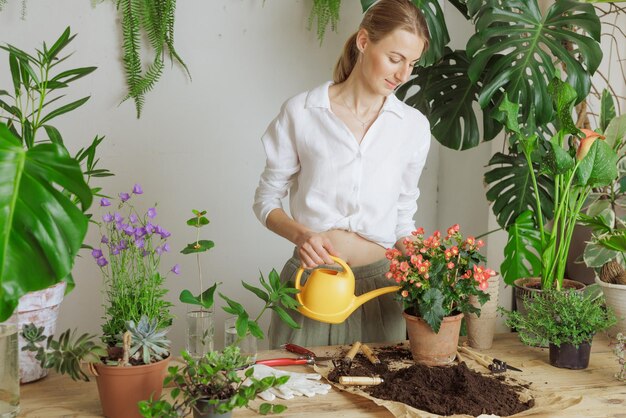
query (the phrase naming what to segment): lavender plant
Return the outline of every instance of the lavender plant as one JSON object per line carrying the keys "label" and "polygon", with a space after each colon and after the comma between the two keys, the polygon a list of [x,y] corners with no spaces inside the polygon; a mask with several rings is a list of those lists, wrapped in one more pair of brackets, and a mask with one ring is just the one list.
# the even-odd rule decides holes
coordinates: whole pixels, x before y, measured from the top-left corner
{"label": "lavender plant", "polygon": [[[106,297],[103,331],[103,341],[110,346],[119,344],[121,335],[127,330],[126,323],[132,321],[139,322],[144,315],[151,321],[156,321],[158,330],[168,327],[173,318],[168,309],[173,305],[163,298],[168,291],[164,288],[165,276],[159,272],[161,256],[170,250],[167,240],[171,233],[154,221],[157,215],[156,205],[143,212],[138,211],[132,203],[132,197],[143,194],[142,186],[135,184],[131,193],[120,192],[117,210],[102,215],[100,248],[92,248],[92,255],[102,272],[105,286],[104,292]],[[113,204],[108,198],[102,198],[99,204],[103,207],[109,207]],[[180,267],[177,263],[169,272],[180,274]]]}

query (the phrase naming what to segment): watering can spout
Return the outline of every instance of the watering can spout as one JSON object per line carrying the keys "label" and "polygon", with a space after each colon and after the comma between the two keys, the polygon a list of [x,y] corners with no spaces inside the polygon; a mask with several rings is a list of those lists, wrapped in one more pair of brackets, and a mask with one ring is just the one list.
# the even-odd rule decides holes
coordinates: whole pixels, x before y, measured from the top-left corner
{"label": "watering can spout", "polygon": [[295,288],[301,291],[295,296],[300,305],[299,312],[305,316],[321,322],[336,324],[342,323],[359,307],[366,302],[381,295],[397,291],[400,286],[390,286],[374,290],[359,296],[355,296],[355,278],[349,266],[342,260],[336,257],[332,257],[343,269],[343,271],[321,268],[314,269],[303,286],[301,283],[301,277],[304,269],[300,267],[295,280]]}
{"label": "watering can spout", "polygon": [[395,292],[400,289],[400,286],[387,286],[389,287],[379,288],[371,291],[356,297],[356,305],[355,309],[367,302],[375,298],[385,294]]}

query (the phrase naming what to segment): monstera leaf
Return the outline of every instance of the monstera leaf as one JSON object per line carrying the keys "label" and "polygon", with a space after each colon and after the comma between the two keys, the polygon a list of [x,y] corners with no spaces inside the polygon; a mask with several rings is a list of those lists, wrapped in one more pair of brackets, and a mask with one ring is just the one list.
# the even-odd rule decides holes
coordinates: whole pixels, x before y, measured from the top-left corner
{"label": "monstera leaf", "polygon": [[[432,134],[439,142],[452,149],[461,150],[469,149],[478,145],[480,141],[479,123],[472,105],[477,102],[480,91],[480,85],[472,83],[467,76],[467,71],[470,63],[464,50],[453,51],[446,47],[446,54],[437,65],[425,68],[421,67],[416,69],[416,76],[398,90],[397,96],[407,104],[418,109],[427,116],[430,122]],[[493,139],[501,129],[501,125],[495,122],[493,118],[483,117],[483,140]],[[414,86],[420,87],[418,92],[412,95],[408,94]]]}
{"label": "monstera leaf", "polygon": [[[57,283],[70,274],[76,254],[81,246],[87,230],[88,220],[84,212],[92,203],[92,193],[84,179],[79,165],[60,144],[48,143],[36,145],[26,150],[5,125],[0,123],[0,321],[7,319],[16,307],[20,296],[30,291],[40,290]],[[82,210],[74,204],[67,193],[76,196],[82,206]]]}
{"label": "monstera leaf", "polygon": [[[547,88],[556,73],[554,57],[565,65],[568,83],[574,87],[579,102],[586,97],[590,89],[590,75],[595,72],[602,58],[602,52],[599,45],[600,33],[600,23],[592,5],[570,0],[556,0],[543,17],[536,0],[512,0],[504,2],[492,2],[478,13],[476,23],[476,34],[468,40],[467,51],[472,60],[469,70],[469,78],[475,82],[481,79],[484,85],[479,96],[479,104],[484,108],[504,89],[512,101],[521,103],[522,123],[534,112],[537,124],[544,124],[550,121],[553,115],[552,100]],[[495,54],[503,54],[494,62],[490,61]],[[482,74],[489,63],[486,75]]]}
{"label": "monstera leaf", "polygon": [[532,211],[526,211],[516,218],[514,223],[508,229],[508,240],[504,250],[505,259],[501,265],[501,273],[505,282],[510,285],[518,278],[539,276],[541,273],[541,259],[538,254],[540,254],[542,246],[540,234],[534,221],[534,217]]}
{"label": "monstera leaf", "polygon": [[[525,211],[530,210],[537,214],[536,200],[533,191],[533,186],[526,160],[522,155],[496,153],[489,162],[488,166],[497,166],[486,173],[484,177],[485,183],[489,185],[489,189],[486,194],[488,200],[493,203],[493,211],[500,226],[506,229]],[[554,207],[553,199],[554,193],[554,185],[552,179],[545,175],[538,175],[537,179],[540,195],[542,213],[545,218],[552,219]]]}

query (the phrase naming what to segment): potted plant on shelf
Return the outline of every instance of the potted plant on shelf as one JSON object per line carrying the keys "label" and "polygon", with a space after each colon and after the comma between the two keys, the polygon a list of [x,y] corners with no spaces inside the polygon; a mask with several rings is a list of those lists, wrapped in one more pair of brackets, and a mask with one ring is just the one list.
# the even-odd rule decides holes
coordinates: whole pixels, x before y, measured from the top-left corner
{"label": "potted plant on shelf", "polygon": [[[157,215],[155,207],[140,212],[132,203],[133,196],[143,194],[143,189],[137,184],[130,193],[119,193],[120,203],[111,211],[112,202],[106,198],[100,199],[100,205],[108,210],[102,217],[100,247],[92,249],[92,256],[102,272],[104,281],[105,309],[101,338],[107,355],[102,355],[100,346],[91,343],[92,337],[82,336],[73,341],[69,332],[64,333],[57,342],[49,337],[45,347],[41,346],[42,332],[24,332],[24,336],[33,343],[29,349],[35,352],[44,367],[53,367],[62,372],[68,372],[72,378],[88,379],[86,374],[78,372],[82,360],[88,361],[96,377],[104,415],[113,418],[139,417],[138,401],[160,396],[164,376],[170,360],[170,341],[166,338],[167,328],[171,325],[172,317],[169,311],[172,304],[164,299],[167,292],[164,286],[165,276],[159,272],[161,255],[169,251],[168,238],[171,234],[164,228],[154,222]],[[181,271],[176,264],[170,271],[177,274]]]}
{"label": "potted plant on shelf", "polygon": [[[75,37],[68,27],[59,38],[51,44],[46,44],[33,55],[12,45],[0,46],[8,55],[12,87],[0,91],[0,123],[6,123],[0,138],[3,170],[0,203],[0,210],[4,215],[0,221],[0,240],[3,244],[0,253],[0,282],[6,291],[0,294],[0,321],[5,320],[16,309],[19,326],[32,322],[44,327],[47,334],[54,334],[59,306],[65,293],[74,287],[71,271],[76,256],[86,234],[89,216],[86,212],[100,189],[88,187],[90,178],[113,175],[106,170],[97,168],[96,148],[104,138],[96,136],[90,145],[71,156],[65,147],[61,133],[51,124],[54,119],[79,107],[88,101],[86,97],[61,105],[59,93],[73,82],[93,72],[97,67],[59,69],[67,57],[60,56]],[[28,352],[20,351],[20,374],[23,383],[44,377],[47,373]],[[26,342],[20,338],[19,344],[22,348]]]}
{"label": "potted plant on shelf", "polygon": [[489,295],[483,292],[488,288],[488,280],[496,272],[483,266],[485,259],[478,251],[483,243],[471,237],[464,239],[458,224],[449,228],[445,237],[437,230],[429,238],[424,238],[424,229],[420,228],[413,232],[414,239],[405,239],[406,256],[396,249],[388,249],[386,257],[391,261],[387,277],[400,285],[398,292],[399,298],[405,309],[404,316],[406,321],[412,355],[416,362],[430,365],[447,364],[453,361],[456,355],[459,333],[463,314],[480,313],[480,309],[470,303],[470,295],[477,296],[481,305],[489,300]]}
{"label": "potted plant on shelf", "polygon": [[[259,281],[263,288],[257,287],[242,281],[242,285],[261,299],[265,305],[253,320],[242,304],[220,293],[220,297],[226,301],[228,305],[223,307],[225,311],[236,316],[235,326],[236,332],[223,351],[211,351],[197,359],[184,350],[182,354],[184,366],[171,366],[163,385],[174,384],[175,388],[170,393],[172,401],[165,397],[140,403],[143,417],[182,417],[193,411],[194,417],[199,418],[214,416],[228,417],[233,409],[245,407],[260,393],[270,388],[280,386],[287,382],[288,376],[266,376],[257,380],[253,375],[254,371],[252,367],[244,372],[236,372],[254,363],[253,357],[242,355],[239,345],[247,337],[264,339],[264,333],[258,322],[267,310],[275,310],[287,324],[295,329],[299,327],[286,311],[299,306],[292,296],[297,290],[280,282],[278,272],[271,270],[268,281],[261,275]],[[259,406],[259,412],[263,414],[270,412],[279,413],[285,410],[284,406],[265,403]]]}
{"label": "potted plant on shelf", "polygon": [[[572,121],[572,111],[576,98],[574,88],[556,77],[548,87],[554,99],[556,133],[547,141],[541,139],[542,135],[531,126],[518,124],[519,105],[510,102],[506,99],[500,107],[501,117],[523,156],[523,160],[514,163],[503,160],[494,162],[518,165],[518,174],[523,175],[530,185],[530,192],[534,199],[533,210],[522,212],[508,230],[509,237],[505,250],[505,259],[501,268],[506,283],[515,285],[518,306],[522,307],[521,300],[524,296],[541,290],[554,288],[560,291],[564,286],[579,288],[585,287],[581,283],[564,281],[566,261],[573,231],[586,200],[593,188],[610,184],[617,176],[617,154],[596,132],[578,129]],[[491,187],[488,193],[494,195],[500,194],[506,201],[508,182],[501,180],[502,169],[494,168],[484,176]],[[553,214],[550,223],[545,215],[546,210]],[[553,199],[545,199],[546,194]]]}
{"label": "potted plant on shelf", "polygon": [[508,317],[506,321],[507,325],[516,329],[524,343],[535,346],[545,340],[549,342],[549,353],[550,364],[556,367],[574,369],[583,369],[588,366],[593,335],[606,329],[615,323],[615,316],[612,310],[604,308],[604,298],[592,298],[583,293],[570,290],[559,291],[554,289],[546,289],[543,297],[525,298],[524,302],[527,312],[526,316],[519,312],[502,310]]}

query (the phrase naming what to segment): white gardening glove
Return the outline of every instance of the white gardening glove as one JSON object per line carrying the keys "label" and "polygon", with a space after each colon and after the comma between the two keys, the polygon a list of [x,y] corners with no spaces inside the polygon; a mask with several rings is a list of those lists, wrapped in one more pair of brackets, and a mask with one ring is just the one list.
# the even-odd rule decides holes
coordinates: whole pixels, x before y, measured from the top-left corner
{"label": "white gardening glove", "polygon": [[259,396],[266,401],[272,401],[277,397],[284,399],[290,399],[296,396],[303,396],[312,397],[318,394],[323,395],[327,394],[331,387],[330,385],[319,382],[321,375],[314,373],[301,373],[284,371],[260,364],[252,366],[254,370],[253,377],[257,379],[261,379],[270,376],[280,377],[287,375],[290,377],[286,383],[280,386],[274,387],[260,393]]}

